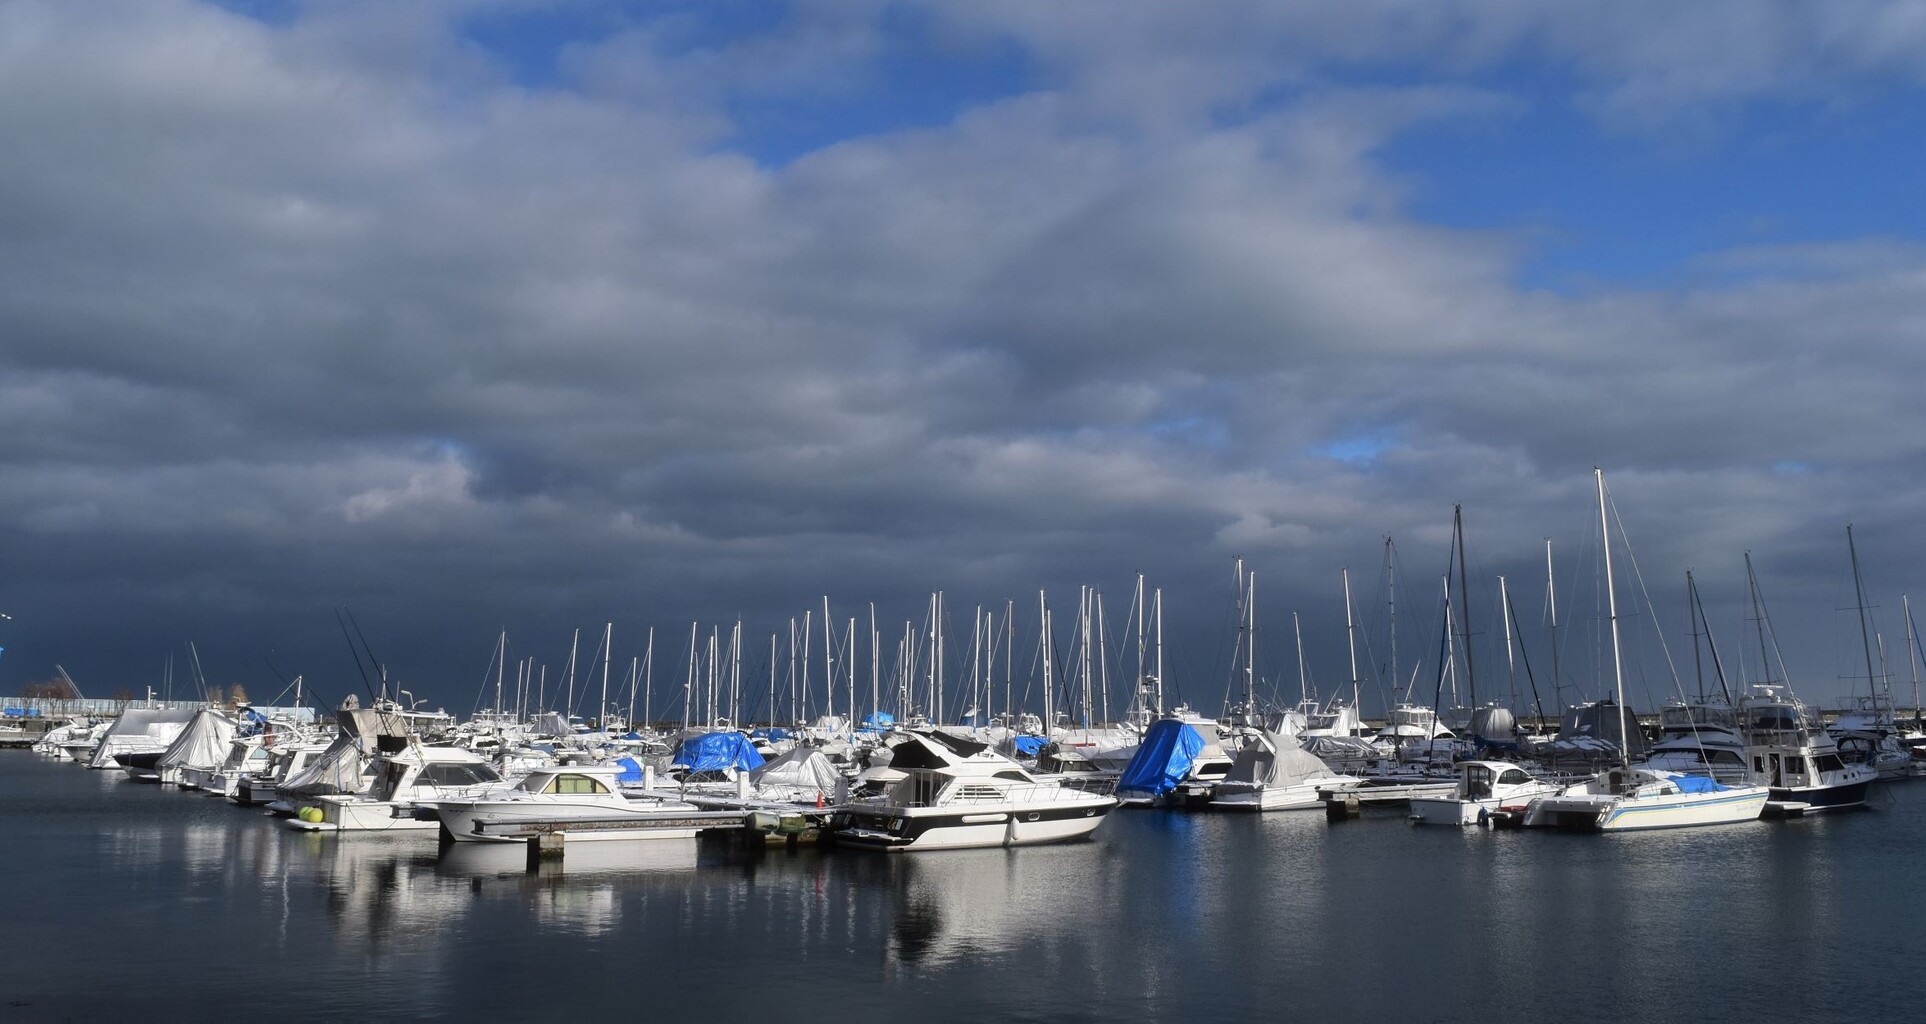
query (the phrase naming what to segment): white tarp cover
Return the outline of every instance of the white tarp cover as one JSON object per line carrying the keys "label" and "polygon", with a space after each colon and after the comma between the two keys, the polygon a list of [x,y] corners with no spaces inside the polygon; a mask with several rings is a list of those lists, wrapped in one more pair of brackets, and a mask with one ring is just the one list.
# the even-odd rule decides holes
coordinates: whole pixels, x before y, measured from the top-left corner
{"label": "white tarp cover", "polygon": [[1261,783],[1267,786],[1288,787],[1316,779],[1336,777],[1336,773],[1315,755],[1303,749],[1286,737],[1266,731],[1261,734],[1261,741],[1251,745],[1237,755],[1224,782]]}
{"label": "white tarp cover", "polygon": [[312,796],[358,792],[362,788],[361,779],[364,761],[357,737],[343,732],[324,751],[295,776],[283,782],[276,791],[285,795]]}
{"label": "white tarp cover", "polygon": [[787,802],[813,802],[819,795],[827,799],[834,799],[843,777],[820,750],[798,747],[752,771],[751,778],[757,795],[763,799]]}
{"label": "white tarp cover", "polygon": [[237,723],[222,712],[209,708],[199,712],[166,749],[156,766],[162,768],[215,768],[224,761],[237,729]]}
{"label": "white tarp cover", "polygon": [[118,768],[114,756],[120,753],[163,750],[198,712],[193,709],[163,709],[129,708],[122,713],[103,737],[89,764],[90,769]]}

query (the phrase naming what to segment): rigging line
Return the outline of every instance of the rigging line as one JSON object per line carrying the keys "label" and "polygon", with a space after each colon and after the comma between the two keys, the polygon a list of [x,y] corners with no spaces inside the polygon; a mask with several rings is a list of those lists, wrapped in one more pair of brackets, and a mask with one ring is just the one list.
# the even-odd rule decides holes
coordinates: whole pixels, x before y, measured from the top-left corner
{"label": "rigging line", "polygon": [[386,680],[385,669],[363,634],[350,608],[344,606],[343,610],[346,614],[349,622],[354,628],[355,634],[360,640],[362,647],[366,650],[371,667],[376,670],[377,677],[381,679],[385,688]]}
{"label": "rigging line", "polygon": [[1510,620],[1513,632],[1520,637],[1518,649],[1532,693],[1534,706],[1541,729],[1546,721],[1542,704],[1529,659],[1528,647],[1522,641],[1522,629],[1518,622],[1515,607],[1510,600],[1505,600],[1505,611]]}
{"label": "rigging line", "polygon": [[1674,689],[1682,700],[1686,699],[1682,682],[1661,625],[1656,616],[1655,609],[1627,533],[1616,506],[1615,500],[1607,489],[1607,501],[1610,506],[1612,517],[1618,528],[1618,535],[1629,562],[1653,632],[1659,643]]}
{"label": "rigging line", "polygon": [[358,650],[355,646],[346,623],[342,618],[341,609],[337,608],[335,612],[338,625],[343,632],[344,640],[350,648],[351,654],[354,658],[358,673],[372,702],[374,698],[374,693]]}

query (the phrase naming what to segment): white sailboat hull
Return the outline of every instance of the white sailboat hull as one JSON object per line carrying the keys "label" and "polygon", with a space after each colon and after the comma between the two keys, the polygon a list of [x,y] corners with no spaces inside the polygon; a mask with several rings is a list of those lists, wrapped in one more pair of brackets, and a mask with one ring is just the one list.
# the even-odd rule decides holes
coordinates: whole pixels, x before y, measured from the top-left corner
{"label": "white sailboat hull", "polygon": [[1770,790],[1761,786],[1745,786],[1708,793],[1680,793],[1657,795],[1618,795],[1579,793],[1541,797],[1529,804],[1523,823],[1525,827],[1556,827],[1611,832],[1719,825],[1756,820],[1762,813]]}

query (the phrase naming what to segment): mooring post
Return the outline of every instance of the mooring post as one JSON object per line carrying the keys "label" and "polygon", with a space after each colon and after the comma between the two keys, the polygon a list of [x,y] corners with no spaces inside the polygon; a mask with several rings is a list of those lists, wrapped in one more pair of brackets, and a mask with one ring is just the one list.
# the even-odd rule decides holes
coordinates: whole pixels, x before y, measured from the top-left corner
{"label": "mooring post", "polygon": [[552,832],[546,832],[530,837],[527,841],[527,872],[534,873],[541,869],[545,862],[550,862],[556,867],[560,867],[564,853],[564,835]]}

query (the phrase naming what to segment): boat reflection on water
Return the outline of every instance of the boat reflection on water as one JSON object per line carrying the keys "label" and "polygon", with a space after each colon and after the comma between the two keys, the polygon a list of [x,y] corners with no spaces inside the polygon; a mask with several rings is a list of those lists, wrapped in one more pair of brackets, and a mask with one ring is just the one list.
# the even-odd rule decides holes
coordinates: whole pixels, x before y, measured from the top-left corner
{"label": "boat reflection on water", "polygon": [[1016,954],[1052,956],[1085,944],[1077,921],[1102,885],[1102,875],[1093,875],[1089,845],[955,851],[932,856],[892,859],[888,892],[889,929],[885,955],[888,966],[930,970]]}
{"label": "boat reflection on water", "polygon": [[566,845],[564,857],[541,864],[537,872],[529,872],[527,848],[521,844],[450,843],[442,845],[436,865],[439,874],[484,877],[532,877],[551,882],[583,877],[694,871],[701,862],[701,842],[691,839],[620,840]]}

